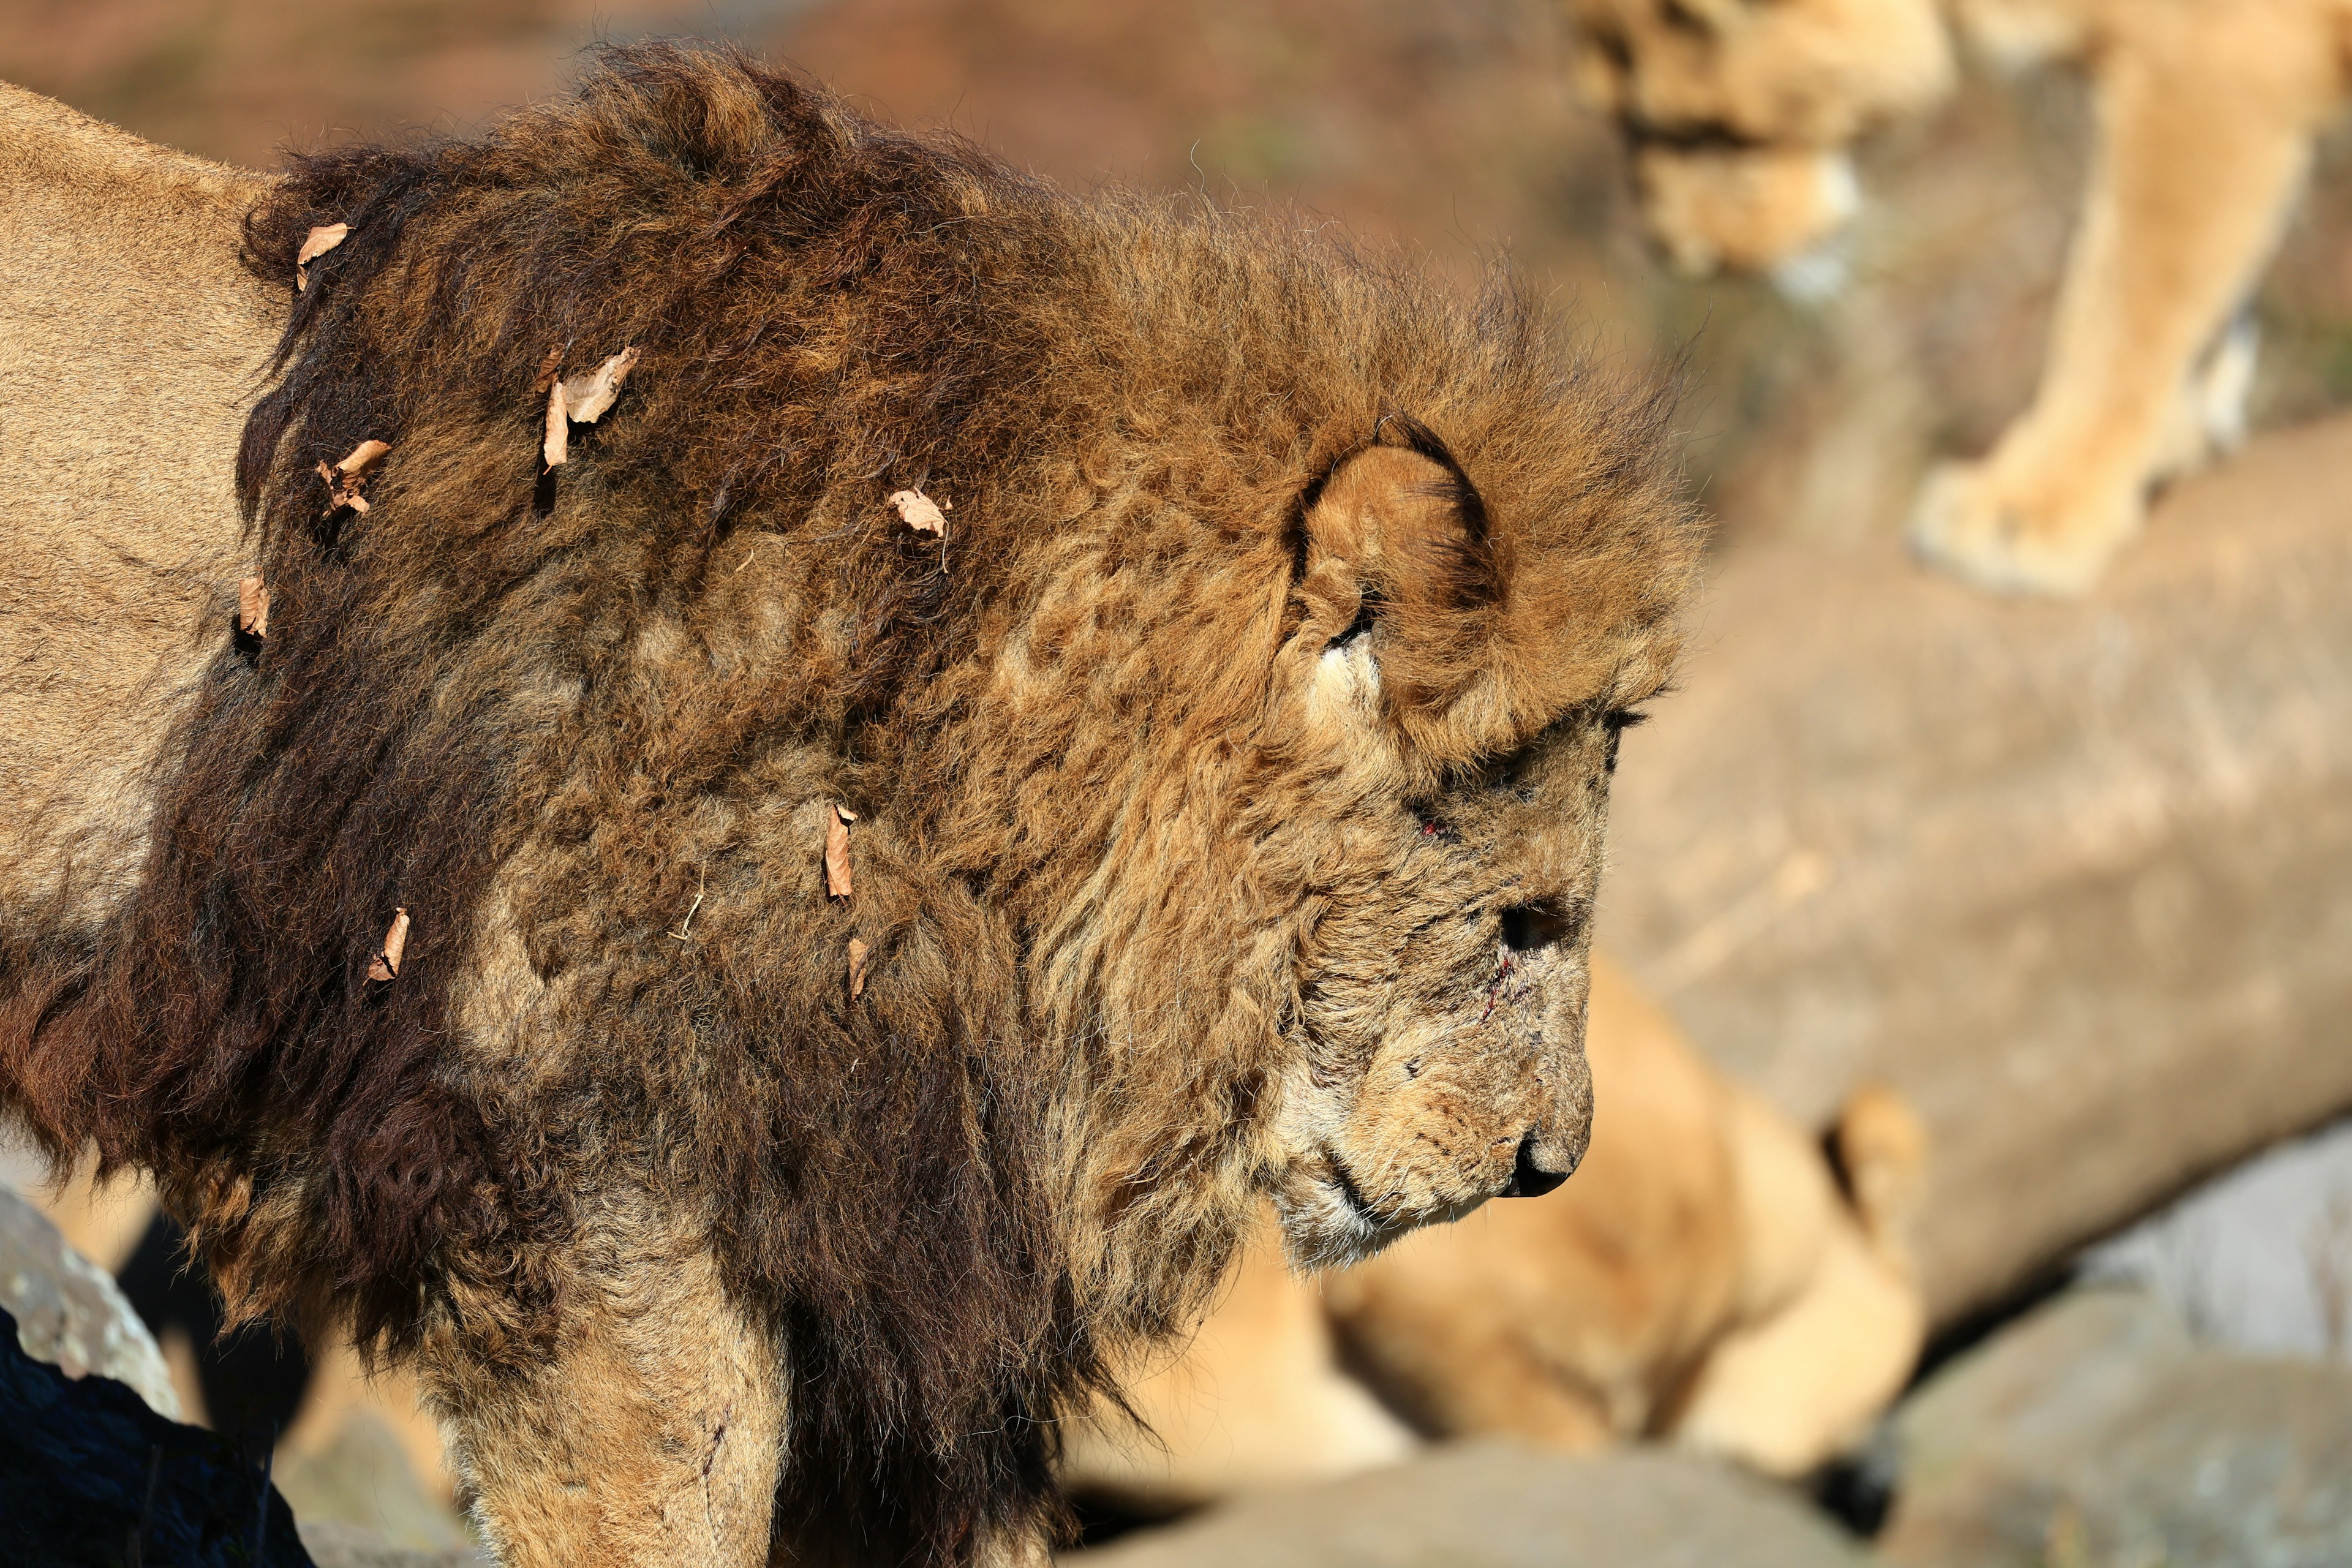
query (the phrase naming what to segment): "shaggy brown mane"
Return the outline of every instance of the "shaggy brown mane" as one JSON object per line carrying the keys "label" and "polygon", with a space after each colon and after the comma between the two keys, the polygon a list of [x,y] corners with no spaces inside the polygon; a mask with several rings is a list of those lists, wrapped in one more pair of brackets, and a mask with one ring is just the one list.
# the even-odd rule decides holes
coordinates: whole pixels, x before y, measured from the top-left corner
{"label": "shaggy brown mane", "polygon": [[[988,1531],[1051,1508],[1051,1418],[1101,1378],[1105,1342],[1168,1326],[1213,1281],[1241,1215],[1198,1221],[1179,1177],[1246,1185],[1260,1071],[1210,1050],[1234,1030],[1169,1015],[1119,1024],[1103,974],[1160,952],[1149,931],[1067,927],[1118,828],[1114,806],[1073,786],[1074,725],[1121,709],[1208,737],[1246,730],[1265,668],[1291,626],[1295,499],[1339,456],[1402,430],[1443,455],[1476,534],[1449,564],[1460,612],[1396,651],[1395,713],[1428,780],[1522,745],[1632,661],[1665,659],[1691,539],[1659,454],[1668,392],[1618,388],[1560,357],[1510,288],[1465,309],[1405,269],[1288,225],[1128,198],[1073,200],[959,140],[883,130],[801,79],[730,55],[648,45],[602,55],[573,100],[518,114],[484,139],[306,156],[247,222],[249,264],[291,300],[274,385],[250,416],[237,476],[273,601],[266,640],[226,637],[173,744],[145,870],[103,931],[16,961],[0,1022],[0,1081],[59,1151],[95,1136],[110,1162],[150,1164],[247,1307],[349,1315],[370,1340],[455,1333],[495,1366],[528,1363],[563,1286],[555,1258],[614,1191],[660,1191],[699,1215],[732,1289],[766,1313],[792,1363],[791,1451],[778,1529],[864,1561],[961,1561]],[[1030,635],[1029,658],[1077,693],[1024,731],[981,724],[1005,637],[1080,565],[1115,584],[1186,569],[1217,590],[1152,632],[1172,650],[1154,666],[1082,662],[1118,604]],[[538,458],[547,372],[576,376],[628,344],[643,353],[616,406],[544,478]],[[1233,933],[1195,922],[1174,931],[1192,985],[1165,1008],[1282,1010]],[[835,800],[861,811],[856,899],[823,898],[804,808]],[[1471,616],[1489,601],[1593,607],[1538,650]],[[392,444],[361,512],[331,507],[316,469],[371,438]],[[881,498],[908,488],[953,502],[945,541],[908,529]],[[415,921],[397,980],[367,978],[394,909]],[[292,260],[311,227],[352,226],[295,292]],[[854,934],[874,948],[872,982],[853,1004],[842,955]],[[1027,988],[1067,951],[1069,981],[1045,1001]],[[1128,1052],[1129,1027],[1202,1047]],[[1276,842],[1282,825],[1235,820],[1236,840]]]}

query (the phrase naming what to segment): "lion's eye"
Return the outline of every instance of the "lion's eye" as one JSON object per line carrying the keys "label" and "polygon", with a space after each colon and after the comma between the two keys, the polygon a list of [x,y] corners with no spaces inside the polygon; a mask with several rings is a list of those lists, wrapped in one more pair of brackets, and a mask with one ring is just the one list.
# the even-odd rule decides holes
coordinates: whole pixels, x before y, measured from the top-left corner
{"label": "lion's eye", "polygon": [[1646,721],[1649,715],[1635,710],[1616,710],[1603,715],[1602,723],[1606,738],[1605,745],[1604,770],[1612,775],[1616,771],[1621,740],[1623,732]]}
{"label": "lion's eye", "polygon": [[1513,907],[1503,911],[1501,935],[1504,945],[1511,952],[1524,953],[1551,947],[1571,937],[1576,928],[1576,916],[1570,910],[1547,902]]}
{"label": "lion's eye", "polygon": [[1332,649],[1344,648],[1371,631],[1376,621],[1380,600],[1376,593],[1368,589],[1363,593],[1357,615],[1348,626],[1326,645]]}

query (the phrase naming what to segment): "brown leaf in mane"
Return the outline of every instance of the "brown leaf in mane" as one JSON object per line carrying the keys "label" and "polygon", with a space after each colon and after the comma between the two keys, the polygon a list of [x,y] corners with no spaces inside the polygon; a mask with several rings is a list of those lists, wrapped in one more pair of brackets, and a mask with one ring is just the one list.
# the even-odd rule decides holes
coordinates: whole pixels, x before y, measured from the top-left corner
{"label": "brown leaf in mane", "polygon": [[240,630],[258,639],[266,637],[269,605],[269,595],[263,578],[257,574],[246,576],[239,584],[237,624]]}
{"label": "brown leaf in mane", "polygon": [[367,973],[370,981],[387,982],[398,976],[404,952],[404,947],[411,922],[406,908],[399,908]]}
{"label": "brown leaf in mane", "polygon": [[[565,380],[553,380],[550,386],[543,437],[542,458],[545,468],[551,469],[568,461],[569,424],[595,424],[617,399],[622,384],[640,357],[637,347],[628,346],[605,360],[593,373]],[[560,362],[561,349],[551,350],[541,374],[551,379]]]}
{"label": "brown leaf in mane", "polygon": [[307,289],[309,263],[341,244],[351,231],[347,224],[335,223],[312,227],[298,251],[296,273],[298,290]]}
{"label": "brown leaf in mane", "polygon": [[852,877],[848,824],[856,820],[856,814],[836,805],[829,815],[824,858],[828,896],[845,899],[852,895]]}
{"label": "brown leaf in mane", "polygon": [[363,515],[371,510],[362,492],[362,485],[390,450],[389,443],[372,438],[362,441],[331,469],[322,460],[315,469],[330,486],[330,504],[324,516],[344,508]]}
{"label": "brown leaf in mane", "polygon": [[919,490],[905,489],[893,493],[888,499],[908,528],[944,538],[945,520],[942,507]]}
{"label": "brown leaf in mane", "polygon": [[551,470],[564,464],[568,458],[568,422],[565,388],[560,380],[549,385],[547,405],[543,421],[542,462],[544,468]]}
{"label": "brown leaf in mane", "polygon": [[848,973],[851,998],[855,1000],[860,998],[864,990],[870,947],[863,940],[853,937],[848,943]]}
{"label": "brown leaf in mane", "polygon": [[564,381],[563,389],[567,416],[572,422],[594,425],[617,399],[622,384],[641,356],[634,344],[607,358],[591,374]]}

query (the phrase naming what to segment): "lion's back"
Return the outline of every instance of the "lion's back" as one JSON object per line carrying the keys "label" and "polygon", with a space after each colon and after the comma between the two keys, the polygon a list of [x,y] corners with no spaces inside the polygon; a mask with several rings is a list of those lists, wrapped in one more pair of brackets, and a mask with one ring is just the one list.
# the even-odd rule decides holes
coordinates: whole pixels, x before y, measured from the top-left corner
{"label": "lion's back", "polygon": [[206,608],[225,603],[237,577],[238,521],[231,479],[241,421],[276,335],[275,310],[238,261],[241,216],[264,186],[260,177],[157,148],[37,95],[0,83],[0,531],[10,549],[0,593],[0,906],[44,907],[71,864],[85,889],[135,849],[142,825],[135,772],[155,755],[176,695],[188,688],[214,640]]}

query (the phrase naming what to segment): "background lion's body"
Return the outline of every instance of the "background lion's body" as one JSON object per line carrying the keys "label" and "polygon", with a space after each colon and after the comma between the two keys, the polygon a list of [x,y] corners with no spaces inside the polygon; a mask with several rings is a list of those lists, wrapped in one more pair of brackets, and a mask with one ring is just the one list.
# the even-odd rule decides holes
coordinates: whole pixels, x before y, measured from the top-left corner
{"label": "background lion's body", "polygon": [[1684,267],[1777,268],[1800,280],[1819,268],[1807,250],[1850,214],[1856,197],[1846,150],[1865,131],[1930,108],[1949,86],[1955,58],[1944,24],[2005,65],[2056,61],[2081,67],[2094,81],[2097,144],[2035,402],[1981,461],[1951,465],[1929,481],[1912,520],[1913,542],[1928,557],[1996,588],[2080,593],[2138,528],[2150,486],[2188,470],[2242,439],[2252,338],[2229,331],[2276,247],[2312,160],[2313,142],[2352,90],[2352,5],[2346,0],[1807,0],[1762,6],[1739,0],[1570,0],[1585,31],[1582,78],[1632,134],[1651,229]]}

